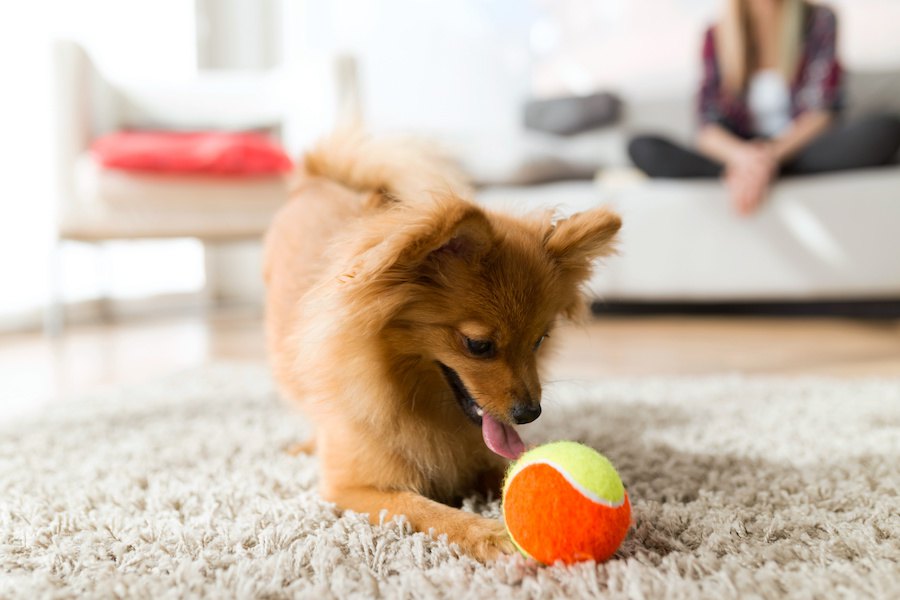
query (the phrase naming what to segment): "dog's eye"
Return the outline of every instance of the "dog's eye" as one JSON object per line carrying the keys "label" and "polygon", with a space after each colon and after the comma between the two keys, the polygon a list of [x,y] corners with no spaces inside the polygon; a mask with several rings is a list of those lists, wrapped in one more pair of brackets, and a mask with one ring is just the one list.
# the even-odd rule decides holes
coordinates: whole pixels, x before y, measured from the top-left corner
{"label": "dog's eye", "polygon": [[493,342],[489,340],[477,340],[469,338],[465,338],[465,342],[466,348],[471,355],[481,358],[490,358],[494,356],[495,351],[495,347]]}
{"label": "dog's eye", "polygon": [[537,341],[534,345],[533,350],[533,351],[537,351],[540,347],[545,339],[549,335],[545,334],[544,333]]}

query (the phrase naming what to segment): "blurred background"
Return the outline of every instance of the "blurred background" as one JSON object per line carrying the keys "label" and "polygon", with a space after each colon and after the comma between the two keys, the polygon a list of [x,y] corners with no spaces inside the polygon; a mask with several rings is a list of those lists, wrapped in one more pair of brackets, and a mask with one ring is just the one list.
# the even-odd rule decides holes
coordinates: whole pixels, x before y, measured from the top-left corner
{"label": "blurred background", "polygon": [[[292,158],[343,118],[358,118],[373,132],[404,131],[432,137],[465,166],[479,186],[478,201],[513,211],[552,206],[564,213],[606,201],[625,215],[622,250],[590,284],[598,317],[560,363],[584,375],[723,370],[772,371],[791,363],[801,372],[898,372],[900,295],[900,167],[787,181],[774,191],[766,208],[749,221],[731,214],[716,182],[645,181],[630,167],[624,147],[635,132],[658,131],[687,141],[694,127],[694,98],[700,75],[700,37],[722,8],[716,0],[71,0],[0,2],[0,67],[7,77],[0,103],[0,182],[5,193],[0,206],[0,372],[7,411],[25,410],[36,402],[215,358],[262,360],[260,238],[273,211],[286,198],[282,166],[263,173],[243,165],[209,173],[129,171],[97,151],[99,141],[126,131],[258,133],[271,143],[261,149],[241,138],[223,140],[264,161]],[[848,111],[900,111],[900,0],[831,0],[839,18],[839,50],[849,78]],[[750,321],[723,316],[736,312],[755,317]],[[817,347],[826,357],[816,362],[808,353]]]}

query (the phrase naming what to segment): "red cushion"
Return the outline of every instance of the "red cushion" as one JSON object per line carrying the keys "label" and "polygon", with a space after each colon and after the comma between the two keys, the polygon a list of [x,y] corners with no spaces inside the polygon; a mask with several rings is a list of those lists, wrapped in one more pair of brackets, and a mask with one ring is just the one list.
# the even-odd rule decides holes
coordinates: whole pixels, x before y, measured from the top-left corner
{"label": "red cushion", "polygon": [[126,131],[111,134],[97,139],[92,146],[92,153],[101,165],[107,168],[164,173],[232,175],[257,175],[283,173],[292,169],[292,162],[280,147],[263,135],[252,133],[194,132],[190,133],[143,131]]}

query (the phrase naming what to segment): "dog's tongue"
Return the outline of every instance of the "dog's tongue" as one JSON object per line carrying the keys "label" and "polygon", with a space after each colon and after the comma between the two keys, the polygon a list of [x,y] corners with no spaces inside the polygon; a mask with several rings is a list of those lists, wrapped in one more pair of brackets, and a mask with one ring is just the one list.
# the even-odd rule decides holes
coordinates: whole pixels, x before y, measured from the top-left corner
{"label": "dog's tongue", "polygon": [[483,438],[488,448],[497,454],[502,456],[511,460],[516,460],[525,450],[525,446],[520,437],[513,427],[498,421],[485,412],[482,416],[482,426]]}

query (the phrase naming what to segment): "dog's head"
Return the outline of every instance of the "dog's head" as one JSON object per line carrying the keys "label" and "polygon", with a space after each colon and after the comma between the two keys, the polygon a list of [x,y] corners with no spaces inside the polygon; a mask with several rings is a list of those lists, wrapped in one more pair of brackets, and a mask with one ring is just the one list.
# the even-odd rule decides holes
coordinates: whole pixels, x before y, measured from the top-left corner
{"label": "dog's head", "polygon": [[472,422],[482,426],[485,441],[496,453],[512,458],[523,450],[512,425],[533,422],[541,413],[541,385],[538,373],[538,363],[557,318],[575,316],[584,307],[580,287],[590,275],[593,259],[609,254],[621,219],[607,208],[594,209],[554,222],[546,215],[518,218],[486,212],[468,202],[450,197],[420,206],[389,208],[383,239],[370,241],[350,277],[380,282],[370,301],[396,307],[383,334],[392,355],[414,356],[440,372],[461,412]]}

